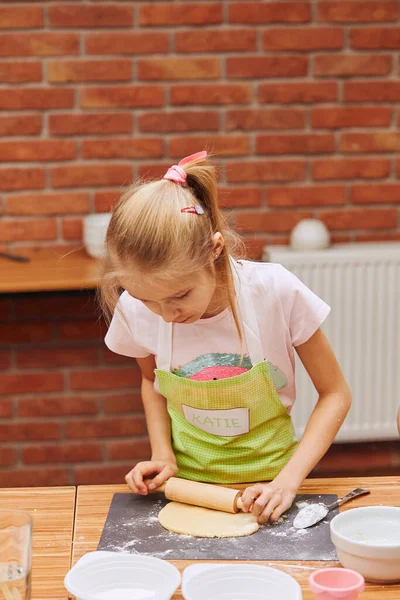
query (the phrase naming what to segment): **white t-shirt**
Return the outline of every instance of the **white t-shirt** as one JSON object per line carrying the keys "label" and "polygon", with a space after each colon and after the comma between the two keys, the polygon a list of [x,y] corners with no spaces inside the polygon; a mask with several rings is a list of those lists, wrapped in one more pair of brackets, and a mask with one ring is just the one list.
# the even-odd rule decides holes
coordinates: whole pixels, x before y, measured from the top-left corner
{"label": "white t-shirt", "polygon": [[[241,261],[243,266],[241,273],[250,290],[259,328],[264,357],[270,364],[272,376],[283,404],[290,410],[295,400],[295,365],[293,348],[306,342],[318,329],[329,313],[330,307],[301,282],[297,277],[278,264]],[[172,356],[171,371],[181,376],[201,380],[227,377],[239,374],[252,366],[246,354],[247,350],[245,339],[241,348],[238,334],[231,311],[228,307],[218,315],[188,324],[174,324],[172,335]],[[151,311],[140,301],[132,297],[125,291],[121,296],[104,342],[112,352],[140,359],[151,354],[157,358],[157,346],[160,317]],[[246,356],[240,364],[241,353]],[[155,389],[159,392],[156,380]]]}

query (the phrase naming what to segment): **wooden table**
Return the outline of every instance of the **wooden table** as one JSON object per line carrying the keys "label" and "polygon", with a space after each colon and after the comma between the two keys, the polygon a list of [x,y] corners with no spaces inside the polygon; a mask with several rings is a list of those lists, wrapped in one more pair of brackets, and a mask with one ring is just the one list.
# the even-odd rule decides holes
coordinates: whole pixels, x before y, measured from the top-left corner
{"label": "wooden table", "polygon": [[83,248],[76,248],[67,252],[63,249],[58,250],[53,247],[51,248],[31,249],[27,248],[19,249],[15,254],[28,257],[30,262],[23,263],[0,257],[0,293],[11,293],[76,290],[83,289],[95,289],[99,282],[101,265],[99,260],[90,257]]}
{"label": "wooden table", "polygon": [[70,567],[74,519],[76,491],[75,487],[51,487],[47,488],[28,488],[0,489],[0,509],[14,509],[26,511],[33,517],[33,552],[32,575],[32,600],[66,600],[68,596],[63,584],[64,578]]}
{"label": "wooden table", "polygon": [[[96,550],[114,493],[130,493],[126,485],[108,485],[106,486],[82,486],[78,488],[72,559],[72,565],[85,553]],[[342,507],[342,510],[363,506],[374,505],[391,505],[400,506],[400,478],[390,477],[376,478],[311,479],[306,481],[299,492],[308,494],[331,493],[342,496],[352,489],[358,487],[368,487],[371,491],[371,495],[358,498]],[[313,569],[331,566],[338,566],[339,563],[323,561],[317,562],[293,562],[289,563],[257,561],[256,564],[273,565],[282,569],[297,579],[302,587],[304,600],[313,600],[313,596],[307,585],[307,578]],[[366,592],[359,598],[365,600],[400,600],[400,585],[384,586],[373,584],[367,584]],[[195,561],[182,561],[172,561],[181,571]],[[177,600],[182,598],[179,591],[173,597]]]}

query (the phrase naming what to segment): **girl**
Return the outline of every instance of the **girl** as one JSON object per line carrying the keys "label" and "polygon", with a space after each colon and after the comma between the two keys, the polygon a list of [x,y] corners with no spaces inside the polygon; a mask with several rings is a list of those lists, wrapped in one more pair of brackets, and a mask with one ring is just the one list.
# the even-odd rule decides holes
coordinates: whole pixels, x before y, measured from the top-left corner
{"label": "girl", "polygon": [[[113,352],[136,358],[142,373],[142,395],[152,453],[151,461],[137,463],[125,478],[134,493],[145,495],[173,476],[214,483],[260,482],[247,486],[242,497],[245,511],[251,511],[261,523],[277,520],[291,505],[302,482],[329,448],[350,407],[350,392],[334,355],[320,328],[330,308],[282,266],[234,259],[239,240],[228,227],[217,205],[216,169],[207,161],[207,152],[199,152],[169,169],[163,178],[128,190],[115,208],[107,233],[107,253],[102,290],[103,307],[112,319],[105,341]],[[301,441],[297,444],[290,414],[295,397],[294,347],[319,393],[319,400],[310,418]]]}

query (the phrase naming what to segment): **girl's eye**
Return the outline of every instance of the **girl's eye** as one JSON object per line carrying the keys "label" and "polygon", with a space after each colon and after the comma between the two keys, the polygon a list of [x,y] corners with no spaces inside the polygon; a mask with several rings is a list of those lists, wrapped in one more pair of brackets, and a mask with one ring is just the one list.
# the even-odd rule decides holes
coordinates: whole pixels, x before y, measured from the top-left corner
{"label": "girl's eye", "polygon": [[185,298],[190,293],[190,289],[189,291],[180,296],[176,296],[175,299],[179,300]]}

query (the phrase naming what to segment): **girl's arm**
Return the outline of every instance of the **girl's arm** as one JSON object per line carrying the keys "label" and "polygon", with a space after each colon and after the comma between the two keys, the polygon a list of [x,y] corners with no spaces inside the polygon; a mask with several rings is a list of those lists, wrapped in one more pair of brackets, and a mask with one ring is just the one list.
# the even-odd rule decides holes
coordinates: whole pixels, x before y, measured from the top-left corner
{"label": "girl's arm", "polygon": [[[155,363],[154,356],[138,359],[137,360],[142,373],[142,381],[141,390],[148,432],[152,451],[151,461],[144,461],[137,464],[124,478],[133,492],[146,495],[148,491],[160,486],[165,480],[177,473],[177,466],[171,442],[171,426],[165,398],[154,390],[154,375]],[[143,483],[143,478],[155,475],[148,487]]]}
{"label": "girl's arm", "polygon": [[297,347],[296,350],[314,385],[319,395],[318,401],[309,419],[304,433],[296,451],[282,470],[270,484],[257,484],[246,489],[243,497],[245,509],[249,510],[253,501],[252,498],[256,498],[251,512],[259,517],[259,522],[276,521],[282,513],[290,507],[298,489],[303,481],[324,455],[332,443],[349,410],[351,403],[351,393],[335,356],[322,330],[318,329],[316,333],[305,343]]}

